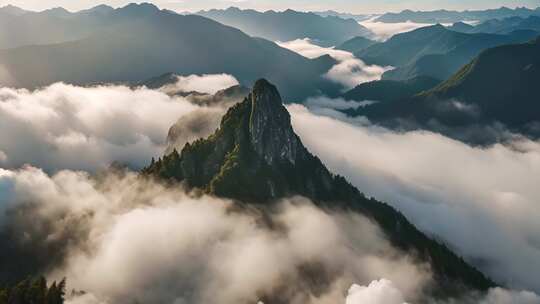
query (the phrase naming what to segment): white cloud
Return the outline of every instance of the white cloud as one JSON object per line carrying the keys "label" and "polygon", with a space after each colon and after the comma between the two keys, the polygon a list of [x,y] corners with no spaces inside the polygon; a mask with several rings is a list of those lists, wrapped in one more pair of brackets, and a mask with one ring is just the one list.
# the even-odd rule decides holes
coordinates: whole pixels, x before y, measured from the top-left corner
{"label": "white cloud", "polygon": [[369,100],[358,102],[360,101],[351,101],[345,100],[341,98],[333,99],[322,96],[315,97],[311,97],[306,100],[303,104],[312,110],[313,109],[327,108],[337,110],[355,109],[376,103],[376,101],[369,101]]}
{"label": "white cloud", "polygon": [[200,108],[179,97],[170,97],[163,93],[143,88],[133,89],[122,86],[99,86],[86,88],[59,83],[34,91],[0,88],[0,163],[7,168],[19,167],[27,163],[52,171],[63,169],[81,169],[93,171],[106,166],[115,160],[138,168],[145,165],[151,157],[162,155],[166,145],[166,137],[169,127],[182,116]]}
{"label": "white cloud", "polygon": [[380,80],[383,73],[391,69],[390,67],[383,67],[375,65],[367,65],[361,60],[357,58],[350,52],[328,48],[318,46],[312,43],[307,38],[286,42],[277,42],[280,46],[291,50],[298,53],[303,56],[309,58],[316,58],[325,55],[329,55],[338,61],[325,75],[326,78],[344,86],[346,91],[362,83],[376,80]]}
{"label": "white cloud", "polygon": [[516,291],[508,290],[501,288],[493,288],[495,289],[490,289],[488,293],[485,298],[477,303],[484,304],[510,304],[508,303],[517,304],[540,304],[540,296],[534,293],[526,291]]}
{"label": "white cloud", "polygon": [[[368,286],[362,286],[354,284],[349,288],[347,296],[345,300],[345,304],[406,304],[402,292],[394,285],[392,281],[385,279],[372,281]],[[441,301],[434,300],[433,303],[446,303],[450,304],[465,303],[494,304],[540,304],[540,296],[532,292],[526,291],[518,291],[505,289],[497,287],[490,289],[484,294],[473,294],[467,295],[459,299],[452,299],[448,301]]]}
{"label": "white cloud", "polygon": [[345,304],[404,304],[404,299],[400,290],[396,288],[392,282],[382,278],[381,280],[373,281],[367,286],[353,285],[349,288]]}
{"label": "white cloud", "polygon": [[180,152],[187,142],[190,143],[200,138],[206,138],[215,132],[215,131],[219,126],[222,117],[227,110],[220,107],[210,107],[208,108],[201,108],[179,118],[176,122],[169,130],[167,138],[167,148],[165,154],[169,154],[175,149]]}
{"label": "white cloud", "polygon": [[210,94],[215,94],[217,91],[231,87],[239,84],[237,80],[233,76],[226,74],[207,74],[203,75],[176,76],[177,80],[176,83],[164,86],[160,90],[168,94],[173,94],[179,92],[196,92]]}
{"label": "white cloud", "polygon": [[377,40],[384,41],[396,34],[407,32],[423,27],[429,26],[434,24],[416,23],[411,21],[395,23],[390,23],[378,22],[374,20],[378,17],[374,17],[374,18],[367,20],[359,22],[359,24],[363,25],[374,33]]}
{"label": "white cloud", "polygon": [[[393,249],[373,223],[359,215],[332,212],[319,209],[306,199],[294,198],[284,201],[271,209],[243,211],[232,207],[232,202],[212,197],[188,194],[179,186],[168,188],[129,173],[124,176],[108,175],[92,179],[84,172],[61,171],[51,177],[37,168],[27,167],[16,171],[5,171],[0,179],[0,205],[15,207],[30,203],[35,204],[33,209],[26,207],[22,218],[14,217],[4,218],[3,225],[11,225],[19,220],[28,220],[50,230],[35,232],[49,235],[46,239],[33,236],[33,230],[25,231],[28,239],[49,244],[59,241],[67,255],[48,275],[50,279],[68,278],[68,289],[83,290],[89,293],[71,300],[70,303],[128,302],[193,303],[223,303],[256,302],[261,299],[278,299],[301,303],[342,303],[344,293],[353,282],[369,282],[381,277],[390,278],[406,297],[416,298],[421,288],[431,279],[427,265],[417,265],[408,257]],[[317,283],[313,285],[311,276],[312,270],[317,272]],[[26,249],[39,246],[28,242],[24,245]]]}
{"label": "white cloud", "polygon": [[352,125],[350,120],[340,121],[333,118],[317,116],[298,105],[289,106],[294,128],[308,148],[322,159],[329,169],[346,177],[362,191],[381,200],[386,201],[400,210],[417,226],[422,230],[448,243],[452,248],[499,282],[511,287],[540,291],[540,284],[537,279],[540,272],[540,224],[537,220],[540,216],[539,200],[540,194],[540,143],[525,140],[516,142],[509,146],[498,144],[488,148],[475,148],[440,135],[424,131],[401,133],[362,124]]}

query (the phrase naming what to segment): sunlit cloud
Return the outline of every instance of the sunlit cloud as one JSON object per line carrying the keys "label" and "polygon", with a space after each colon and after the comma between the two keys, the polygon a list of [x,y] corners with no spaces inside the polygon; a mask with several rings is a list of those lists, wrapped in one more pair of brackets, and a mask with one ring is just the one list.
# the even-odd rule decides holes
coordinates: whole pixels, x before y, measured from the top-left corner
{"label": "sunlit cloud", "polygon": [[324,55],[328,55],[338,61],[324,76],[328,79],[344,86],[344,90],[349,90],[362,83],[381,79],[383,73],[391,69],[391,67],[383,67],[375,65],[367,65],[361,60],[357,58],[351,53],[346,51],[334,49],[333,47],[323,47],[313,44],[308,38],[285,42],[278,42],[279,45],[294,51],[307,58],[316,58]]}

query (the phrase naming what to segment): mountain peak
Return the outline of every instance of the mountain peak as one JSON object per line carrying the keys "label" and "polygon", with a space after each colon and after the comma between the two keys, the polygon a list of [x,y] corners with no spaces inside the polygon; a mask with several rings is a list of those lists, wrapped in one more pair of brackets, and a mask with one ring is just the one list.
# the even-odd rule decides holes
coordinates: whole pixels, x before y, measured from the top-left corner
{"label": "mountain peak", "polygon": [[446,30],[446,27],[443,25],[439,23],[437,23],[437,24],[425,27],[427,28],[425,29],[438,30]]}
{"label": "mountain peak", "polygon": [[483,290],[493,287],[494,283],[442,245],[430,239],[417,229],[401,214],[386,204],[367,198],[342,177],[333,175],[318,158],[310,153],[303,145],[291,127],[290,118],[275,87],[266,80],[261,80],[256,83],[252,92],[244,101],[231,107],[224,116],[218,130],[206,139],[201,139],[185,146],[179,154],[176,150],[156,161],[152,161],[149,167],[143,170],[144,175],[162,178],[168,181],[182,182],[189,188],[197,188],[207,193],[221,197],[236,199],[244,204],[270,204],[282,198],[298,195],[307,197],[320,206],[327,208],[354,210],[370,218],[379,224],[383,232],[396,247],[429,262],[434,270],[434,281],[440,285],[440,290],[457,290],[462,287]]}
{"label": "mountain peak", "polygon": [[158,7],[153,4],[146,2],[142,2],[144,3],[131,3],[121,8],[117,9],[117,11],[127,14],[131,16],[138,16],[153,13],[161,11]]}
{"label": "mountain peak", "polygon": [[297,156],[297,152],[301,144],[298,138],[294,132],[291,125],[289,113],[283,105],[281,97],[276,87],[264,79],[260,79],[255,84],[252,93],[250,94],[251,102],[251,112],[249,129],[251,143],[256,153],[260,155],[270,166],[277,161],[288,161],[294,164]]}
{"label": "mountain peak", "polygon": [[55,7],[43,11],[42,13],[44,13],[48,14],[52,16],[59,17],[66,17],[71,15],[71,12],[62,7]]}
{"label": "mountain peak", "polygon": [[114,8],[110,6],[103,4],[101,4],[96,6],[79,12],[80,13],[87,13],[85,14],[97,13],[101,14],[108,13],[115,10],[114,9]]}
{"label": "mountain peak", "polygon": [[[190,186],[205,189],[212,193],[234,198],[256,201],[267,201],[294,191],[291,187],[296,184],[293,180],[310,180],[300,176],[300,171],[296,172],[298,176],[294,175],[296,165],[303,168],[314,158],[302,144],[292,127],[290,116],[276,87],[266,80],[262,79],[255,83],[254,88],[244,100],[230,108],[223,117],[219,129],[210,137],[186,144],[180,153],[173,152],[144,170],[145,173],[159,176],[163,178],[184,181]],[[327,170],[321,169],[322,165],[319,160],[317,167],[319,174],[313,177],[309,189],[303,188],[300,193],[315,193],[327,191],[330,184],[331,176]],[[282,176],[283,171],[288,172],[289,176]],[[252,190],[244,185],[252,185]],[[260,179],[267,180],[260,184]],[[287,182],[287,178],[294,179]]]}
{"label": "mountain peak", "polygon": [[1,7],[0,8],[0,12],[15,16],[19,16],[24,14],[28,12],[18,7],[11,4],[8,4],[8,5]]}

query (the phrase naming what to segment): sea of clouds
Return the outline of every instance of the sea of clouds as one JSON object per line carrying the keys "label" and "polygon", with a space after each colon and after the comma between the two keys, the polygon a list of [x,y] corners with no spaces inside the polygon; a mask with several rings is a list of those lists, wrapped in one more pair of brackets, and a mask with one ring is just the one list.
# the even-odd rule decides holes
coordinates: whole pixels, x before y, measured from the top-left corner
{"label": "sea of clouds", "polygon": [[[60,169],[95,171],[106,167],[115,161],[133,168],[141,168],[153,157],[161,156],[167,145],[167,131],[180,118],[189,113],[216,113],[215,109],[192,103],[187,98],[166,93],[200,91],[211,94],[239,83],[231,75],[196,75],[186,77],[178,77],[177,83],[169,84],[160,90],[150,90],[144,87],[132,88],[126,86],[106,85],[82,87],[59,83],[32,91],[22,89],[0,88],[0,166],[6,168],[16,168],[28,163],[50,172]],[[220,115],[221,111],[213,116]]]}
{"label": "sea of clouds", "polygon": [[[0,234],[0,240],[10,239],[12,245],[7,253],[16,256],[20,250],[34,248],[40,260],[34,262],[53,280],[67,275],[69,288],[87,292],[70,295],[70,303],[78,304],[157,301],[164,303],[271,303],[276,300],[285,300],[289,303],[395,304],[414,303],[431,280],[429,266],[393,248],[374,224],[360,215],[321,210],[304,198],[287,199],[262,214],[260,210],[238,210],[233,202],[186,191],[181,186],[169,187],[129,172],[100,172],[115,160],[138,169],[165,151],[167,131],[180,119],[197,121],[201,111],[215,111],[214,116],[221,114],[221,106],[202,106],[182,97],[148,89],[111,86],[80,87],[63,84],[56,84],[34,91],[0,88],[0,228],[13,234]],[[309,150],[321,158],[331,171],[345,176],[363,192],[394,205],[422,230],[441,240],[497,281],[516,291],[494,288],[486,296],[471,295],[471,303],[540,303],[536,293],[521,290],[540,291],[536,274],[540,272],[539,208],[540,144],[527,140],[479,149],[431,132],[395,132],[370,125],[366,119],[351,119],[335,111],[347,106],[346,101],[316,98],[306,102],[307,106],[288,105],[295,130]],[[183,89],[204,87],[208,80],[208,94],[235,83],[228,75],[207,75],[178,80]],[[177,130],[186,142],[204,135],[187,123]],[[216,128],[218,121],[205,120],[205,134]],[[354,103],[355,108],[366,103]]]}
{"label": "sea of clouds", "polygon": [[524,288],[540,291],[537,275],[540,271],[539,223],[536,219],[540,216],[538,205],[540,176],[540,143],[524,139],[504,145],[500,143],[490,147],[472,147],[464,143],[428,131],[397,132],[371,125],[365,120],[348,118],[331,110],[313,112],[301,105],[290,105],[289,109],[295,130],[309,149],[321,158],[331,171],[344,175],[356,186],[367,194],[389,203],[401,211],[422,230],[445,242],[472,263],[501,283],[518,288]]}
{"label": "sea of clouds", "polygon": [[[259,301],[286,301],[290,303],[338,303],[344,301],[346,290],[354,283],[368,283],[382,277],[387,278],[406,296],[414,299],[430,278],[429,267],[419,263],[392,248],[375,225],[360,215],[321,210],[304,198],[290,198],[265,211],[255,210],[238,210],[231,201],[187,192],[181,186],[167,187],[153,181],[142,179],[133,173],[111,174],[95,178],[84,172],[62,171],[50,176],[38,168],[27,167],[17,170],[1,170],[0,177],[3,205],[20,208],[21,216],[2,219],[3,225],[13,225],[30,218],[33,223],[46,228],[47,240],[33,236],[45,232],[20,227],[27,236],[15,239],[13,247],[22,246],[40,248],[59,243],[64,244],[63,254],[56,264],[47,266],[50,279],[68,277],[68,289],[85,290],[84,300],[100,303],[135,302],[184,303],[255,303]],[[73,300],[82,302],[78,294]]]}

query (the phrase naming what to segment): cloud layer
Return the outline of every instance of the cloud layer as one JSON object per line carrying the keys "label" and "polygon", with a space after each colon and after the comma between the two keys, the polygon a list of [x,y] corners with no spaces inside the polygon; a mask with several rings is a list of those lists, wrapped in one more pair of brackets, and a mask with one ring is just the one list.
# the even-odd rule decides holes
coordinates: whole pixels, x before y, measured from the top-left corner
{"label": "cloud layer", "polygon": [[397,133],[384,129],[371,126],[364,121],[354,121],[331,110],[322,113],[333,117],[316,116],[301,105],[290,106],[294,127],[308,148],[322,159],[331,170],[345,176],[361,190],[398,208],[422,230],[444,241],[489,275],[508,286],[540,291],[537,275],[540,271],[540,232],[538,200],[540,196],[540,143],[525,140],[514,142],[512,146],[498,144],[489,148],[475,148],[434,133],[426,132]]}
{"label": "cloud layer", "polygon": [[[29,164],[51,171],[66,169],[94,171],[107,166],[116,161],[138,169],[147,164],[150,158],[162,155],[167,145],[166,138],[169,128],[180,118],[189,113],[210,113],[218,115],[223,111],[193,104],[190,99],[179,96],[172,97],[160,91],[139,88],[133,89],[123,86],[106,85],[91,87],[80,87],[59,83],[34,91],[20,89],[0,88],[0,167],[15,168]],[[231,75],[204,75],[200,76],[179,77],[178,82],[172,86],[177,90],[213,92],[238,83]],[[184,143],[207,133],[200,134],[200,130],[188,128],[177,134],[178,140]],[[191,119],[191,125],[197,124],[195,114]]]}
{"label": "cloud layer", "polygon": [[378,17],[374,17],[374,18],[367,20],[359,22],[359,24],[363,25],[374,33],[376,39],[380,41],[384,41],[390,38],[394,35],[414,30],[423,27],[429,26],[434,24],[416,23],[411,21],[395,23],[391,23],[377,22],[374,20]]}
{"label": "cloud layer", "polygon": [[367,286],[362,286],[355,284],[350,287],[345,303],[346,304],[404,304],[403,296],[400,290],[395,287],[391,281],[382,278],[381,280],[373,281]]}
{"label": "cloud layer", "polygon": [[[413,263],[412,259],[393,249],[373,223],[359,215],[319,209],[306,199],[299,197],[288,199],[270,208],[238,208],[230,201],[184,191],[180,186],[168,187],[128,172],[104,174],[94,178],[83,172],[62,171],[51,176],[36,168],[26,167],[15,171],[0,170],[0,206],[17,211],[18,216],[0,219],[3,227],[22,224],[18,229],[25,232],[11,244],[10,250],[22,245],[28,250],[56,246],[63,254],[46,268],[50,279],[68,278],[68,290],[82,291],[68,295],[68,304],[98,304],[119,302],[200,303],[271,303],[277,301],[302,304],[393,304],[416,303],[423,287],[430,282],[429,266]],[[495,288],[484,295],[472,294],[467,298],[471,303],[494,304],[510,303],[521,304],[537,304],[540,299],[536,294]],[[45,227],[46,231],[33,230],[24,220],[31,219],[33,224]],[[44,232],[48,237],[35,237]]]}
{"label": "cloud layer", "polygon": [[[44,232],[25,229],[25,248],[41,248],[44,244],[63,244],[62,250],[65,254],[52,268],[48,276],[53,279],[67,276],[70,289],[83,290],[90,293],[73,299],[73,303],[98,301],[107,303],[128,302],[189,303],[251,303],[284,300],[289,303],[343,303],[345,290],[354,282],[366,284],[381,277],[388,278],[407,297],[414,299],[430,278],[429,269],[426,265],[417,265],[408,257],[393,249],[375,225],[362,216],[321,210],[304,198],[293,198],[267,209],[238,209],[232,202],[211,197],[187,193],[179,186],[169,188],[129,173],[103,175],[94,179],[84,172],[63,171],[51,176],[36,168],[26,167],[15,171],[0,170],[0,205],[24,213],[24,217],[3,218],[0,222],[9,226],[29,218],[47,229],[48,238],[37,238],[34,234]],[[13,247],[20,243],[15,241]]]}
{"label": "cloud layer", "polygon": [[344,86],[345,90],[349,90],[362,83],[381,79],[382,74],[390,69],[390,67],[382,67],[375,65],[367,65],[361,60],[357,58],[350,52],[328,48],[318,46],[312,43],[307,38],[286,42],[278,42],[280,46],[291,50],[298,53],[303,56],[309,58],[316,58],[325,55],[329,55],[339,62],[329,70],[325,75],[326,78]]}
{"label": "cloud layer", "polygon": [[203,75],[175,76],[177,81],[173,84],[170,84],[163,87],[159,90],[169,94],[174,94],[180,92],[196,92],[208,94],[214,94],[220,90],[228,88],[239,84],[236,78],[227,74],[207,74]]}
{"label": "cloud layer", "polygon": [[[118,86],[79,87],[57,84],[37,91],[0,89],[0,167],[15,169],[28,162],[55,174],[50,175],[35,167],[6,170],[0,169],[0,224],[22,232],[13,236],[15,245],[24,234],[26,249],[54,259],[53,265],[43,265],[51,278],[68,277],[70,287],[90,292],[69,300],[72,304],[111,303],[127,299],[143,302],[158,300],[165,303],[252,303],[286,299],[290,303],[402,304],[415,302],[422,288],[430,279],[428,266],[414,264],[410,258],[394,250],[371,222],[358,215],[331,212],[319,209],[303,198],[288,199],[272,210],[238,210],[230,201],[185,192],[181,187],[169,188],[130,174],[101,174],[91,178],[88,173],[61,169],[81,169],[93,171],[117,160],[140,166],[164,150],[166,130],[179,118],[181,139],[188,141],[212,130],[224,108],[195,106],[183,98],[172,98],[162,92]],[[539,208],[540,144],[529,141],[512,142],[512,146],[497,145],[486,149],[477,149],[439,135],[427,132],[396,133],[371,126],[366,119],[350,119],[335,110],[365,105],[316,97],[306,103],[313,111],[298,105],[289,106],[295,129],[309,149],[316,154],[335,172],[343,175],[368,194],[387,201],[402,211],[420,228],[446,242],[459,253],[500,282],[519,289],[540,290],[536,275],[540,271]],[[485,296],[471,295],[474,303],[540,303],[535,293],[494,289]]]}

